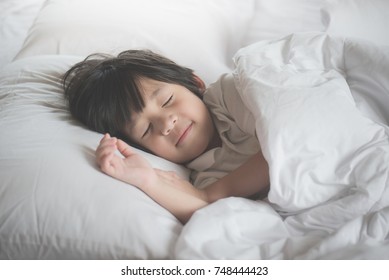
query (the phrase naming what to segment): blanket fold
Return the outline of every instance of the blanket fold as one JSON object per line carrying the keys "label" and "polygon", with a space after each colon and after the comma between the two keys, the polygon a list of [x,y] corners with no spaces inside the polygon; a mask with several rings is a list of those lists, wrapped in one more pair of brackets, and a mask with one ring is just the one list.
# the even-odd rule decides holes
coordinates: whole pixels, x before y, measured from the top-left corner
{"label": "blanket fold", "polygon": [[[262,202],[251,206],[243,216],[230,210],[236,208],[233,198],[220,201],[208,208],[198,211],[186,227],[177,244],[177,249],[187,248],[179,254],[180,259],[188,256],[202,258],[239,258],[249,252],[252,258],[311,258],[344,257],[343,250],[351,245],[355,249],[389,244],[388,182],[389,166],[388,109],[384,102],[389,105],[389,51],[382,48],[376,48],[371,44],[350,39],[336,38],[323,34],[294,34],[279,40],[262,41],[239,50],[234,59],[236,67],[234,74],[235,84],[244,103],[256,119],[256,132],[264,155],[269,165],[271,186],[266,207]],[[188,244],[195,241],[189,236],[195,236],[198,244],[210,244],[220,250],[196,249]],[[228,236],[228,240],[221,238],[218,228]],[[376,258],[376,254],[372,251],[363,257]],[[202,232],[204,222],[212,232]],[[220,213],[221,208],[223,215],[213,216],[214,211]],[[272,230],[263,231],[270,223]],[[239,215],[238,224],[235,215]],[[211,228],[210,224],[218,224]]]}

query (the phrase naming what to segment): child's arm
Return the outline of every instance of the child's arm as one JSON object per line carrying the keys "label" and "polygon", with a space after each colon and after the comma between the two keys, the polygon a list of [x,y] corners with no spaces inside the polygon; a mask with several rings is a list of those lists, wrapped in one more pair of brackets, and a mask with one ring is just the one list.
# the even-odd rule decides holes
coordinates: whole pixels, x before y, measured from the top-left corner
{"label": "child's arm", "polygon": [[[113,177],[137,187],[170,212],[183,223],[186,223],[195,211],[219,199],[232,196],[248,197],[259,192],[263,194],[267,194],[269,187],[269,182],[268,165],[260,152],[255,155],[237,169],[203,190],[196,189],[187,181],[180,178],[172,172],[168,172],[155,169],[141,156],[133,152],[130,146],[120,140],[110,137],[107,133],[101,141],[96,153],[97,157],[97,161],[103,172]],[[114,154],[117,149],[124,157],[124,158]]]}
{"label": "child's arm", "polygon": [[[101,141],[99,146],[96,151],[96,160],[103,172],[115,178],[135,186],[144,192],[163,207],[169,211],[179,219],[182,223],[186,223],[195,211],[207,205],[206,197],[204,192],[195,188],[187,181],[180,178],[174,173],[155,169],[141,156],[133,152],[132,148],[122,141],[115,138],[111,138],[107,133]],[[124,157],[115,154],[117,149]]]}
{"label": "child's arm", "polygon": [[267,195],[270,186],[269,171],[268,165],[261,152],[259,152],[253,156],[246,162],[238,168],[224,177],[205,188],[209,202],[215,201],[221,198],[233,196],[244,197],[249,197],[255,194],[259,194],[261,196]]}

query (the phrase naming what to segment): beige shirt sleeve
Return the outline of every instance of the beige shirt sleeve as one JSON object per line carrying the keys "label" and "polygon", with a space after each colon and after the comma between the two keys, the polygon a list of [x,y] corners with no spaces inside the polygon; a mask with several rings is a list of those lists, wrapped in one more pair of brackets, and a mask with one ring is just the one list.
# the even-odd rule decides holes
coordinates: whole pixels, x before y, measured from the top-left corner
{"label": "beige shirt sleeve", "polygon": [[222,147],[217,148],[202,155],[187,165],[189,168],[194,169],[191,178],[194,185],[203,188],[237,168],[255,153],[259,151],[259,143],[255,131],[255,121],[253,116],[244,104],[235,86],[232,74],[225,74],[208,88],[204,96],[204,101],[208,107],[212,115],[216,127],[222,140]]}

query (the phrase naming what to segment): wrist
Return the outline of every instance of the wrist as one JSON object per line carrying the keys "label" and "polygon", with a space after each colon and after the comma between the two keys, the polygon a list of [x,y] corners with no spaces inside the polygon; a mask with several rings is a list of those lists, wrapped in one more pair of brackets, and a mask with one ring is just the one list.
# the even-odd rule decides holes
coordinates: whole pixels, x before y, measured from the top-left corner
{"label": "wrist", "polygon": [[148,193],[151,190],[157,186],[161,184],[161,179],[155,171],[154,169],[151,169],[150,172],[145,172],[141,177],[143,178],[139,178],[139,183],[135,186],[144,192]]}

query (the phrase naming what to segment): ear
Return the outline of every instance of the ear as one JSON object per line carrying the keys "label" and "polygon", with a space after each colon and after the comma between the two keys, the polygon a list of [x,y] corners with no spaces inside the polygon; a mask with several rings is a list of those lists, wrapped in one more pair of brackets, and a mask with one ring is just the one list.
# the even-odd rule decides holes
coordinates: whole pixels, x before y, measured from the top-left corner
{"label": "ear", "polygon": [[193,74],[194,80],[196,81],[197,85],[200,90],[201,93],[203,94],[205,92],[206,88],[205,84],[202,79],[197,76],[198,75]]}

